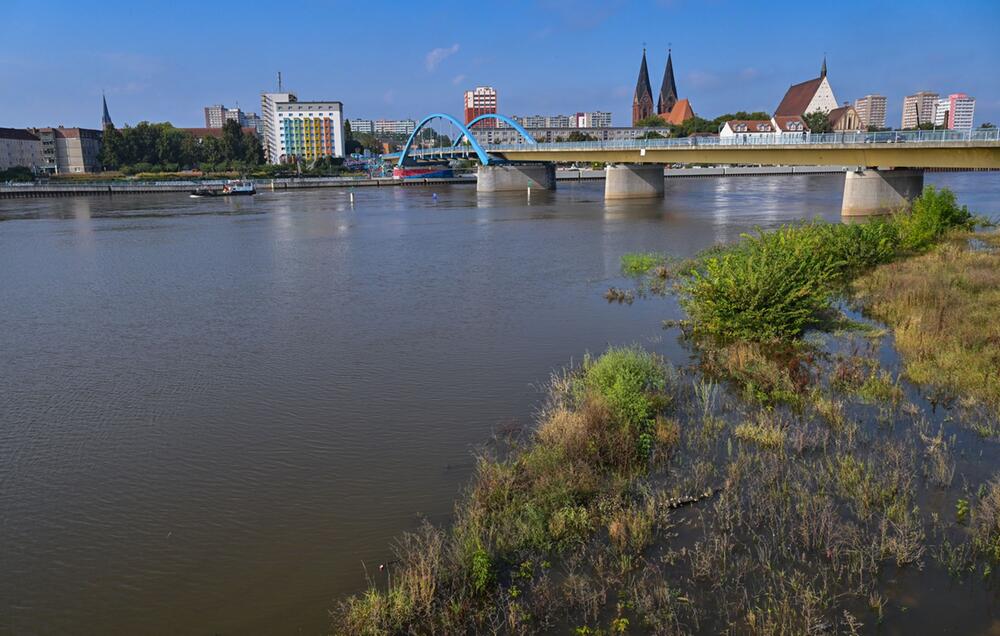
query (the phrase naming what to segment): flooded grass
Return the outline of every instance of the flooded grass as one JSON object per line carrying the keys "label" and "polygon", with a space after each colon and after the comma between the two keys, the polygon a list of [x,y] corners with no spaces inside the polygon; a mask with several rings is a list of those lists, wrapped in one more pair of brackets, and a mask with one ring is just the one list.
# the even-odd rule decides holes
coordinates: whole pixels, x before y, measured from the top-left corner
{"label": "flooded grass", "polygon": [[[696,354],[696,365],[679,371],[639,348],[613,348],[554,378],[536,432],[503,452],[483,453],[449,530],[426,526],[400,540],[391,579],[375,581],[367,592],[342,602],[333,613],[334,634],[487,633],[732,633],[765,634],[878,633],[933,599],[928,591],[955,585],[963,603],[960,619],[926,615],[926,625],[985,632],[995,619],[972,599],[1000,600],[996,570],[1000,565],[1000,448],[967,432],[965,420],[981,406],[996,407],[988,374],[976,372],[979,356],[993,356],[996,324],[978,314],[995,301],[1000,282],[978,258],[994,254],[941,238],[970,217],[943,193],[928,192],[921,214],[844,232],[812,224],[744,239],[730,258],[720,249],[679,282],[690,312],[685,333]],[[845,329],[831,315],[852,279],[854,292],[888,328]],[[945,403],[924,395],[920,386],[959,392],[976,398]],[[818,265],[775,259],[783,245],[800,261],[823,249]],[[934,294],[949,308],[941,327],[926,323],[935,314]],[[924,382],[912,361],[927,365],[940,380]],[[832,330],[821,337],[801,337],[821,326]],[[891,354],[893,344],[900,349],[902,369]],[[970,371],[958,372],[963,355]]]}

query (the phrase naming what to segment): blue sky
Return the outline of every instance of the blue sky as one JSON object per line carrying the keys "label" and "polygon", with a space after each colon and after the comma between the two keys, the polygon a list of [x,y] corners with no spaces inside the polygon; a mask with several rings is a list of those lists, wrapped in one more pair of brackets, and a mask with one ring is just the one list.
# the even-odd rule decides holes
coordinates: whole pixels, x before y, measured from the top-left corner
{"label": "blue sky", "polygon": [[203,106],[219,102],[259,112],[259,91],[274,88],[276,72],[282,70],[285,84],[303,99],[342,100],[348,117],[418,118],[435,110],[461,115],[463,90],[485,83],[498,88],[501,113],[524,115],[610,109],[616,125],[627,125],[643,42],[647,45],[654,94],[659,88],[668,45],[672,45],[679,96],[690,98],[697,114],[710,118],[729,110],[773,110],[788,85],[816,76],[825,51],[832,85],[839,102],[874,92],[889,98],[889,123],[898,127],[902,97],[916,91],[965,92],[977,98],[976,122],[1000,122],[1000,1],[888,2],[842,0],[832,3],[665,0],[644,2],[621,0],[551,0],[496,2],[356,2],[317,0],[224,3],[181,0],[166,2],[0,0],[0,126],[99,126],[101,90],[105,90],[114,122],[170,121],[179,126],[203,126]]}

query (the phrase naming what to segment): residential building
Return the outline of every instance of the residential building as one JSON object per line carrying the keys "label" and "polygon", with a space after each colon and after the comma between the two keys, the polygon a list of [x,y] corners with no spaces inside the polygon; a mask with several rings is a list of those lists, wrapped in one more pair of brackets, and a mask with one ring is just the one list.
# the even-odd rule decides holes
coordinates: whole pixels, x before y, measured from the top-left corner
{"label": "residential building", "polygon": [[719,133],[720,139],[735,138],[742,140],[752,137],[767,135],[773,135],[778,131],[778,127],[769,120],[730,120],[725,123]]}
{"label": "residential building", "polygon": [[758,138],[771,137],[776,142],[783,138],[790,136],[800,137],[809,132],[808,126],[802,117],[798,115],[775,115],[769,120],[732,120],[725,123],[719,134],[720,139],[734,139],[738,141],[744,141],[750,138]]}
{"label": "residential building", "polygon": [[856,100],[854,106],[864,126],[866,127],[885,128],[886,112],[887,100],[885,96],[870,94]]}
{"label": "residential building", "polygon": [[632,125],[635,126],[638,121],[649,117],[655,114],[652,92],[649,79],[645,48],[644,48],[632,104]]}
{"label": "residential building", "polygon": [[401,120],[394,120],[380,119],[373,122],[373,130],[375,134],[392,134],[409,135],[416,129],[416,121],[411,119]]}
{"label": "residential building", "polygon": [[588,112],[576,113],[575,117],[576,121],[576,128],[606,128],[611,127],[612,113],[605,111]]}
{"label": "residential building", "polygon": [[41,171],[52,174],[87,173],[100,171],[99,158],[103,135],[103,131],[83,128],[66,128],[61,126],[56,128],[37,128],[30,131],[41,140],[42,158]]}
{"label": "residential building", "polygon": [[271,162],[285,162],[301,160],[311,161],[324,157],[341,157],[345,156],[342,119],[343,107],[342,103],[337,101],[325,102],[284,101],[274,103],[275,118],[272,123],[277,131],[277,142],[276,155],[272,157]]}
{"label": "residential building", "polygon": [[827,113],[839,107],[828,79],[826,59],[824,58],[819,77],[794,85],[789,88],[775,111],[775,116],[801,116],[818,111]]}
{"label": "residential building", "polygon": [[263,135],[262,144],[266,160],[270,163],[279,163],[281,155],[277,108],[278,103],[297,103],[297,96],[290,92],[263,92],[261,96],[261,118],[263,122]]}
{"label": "residential building", "polygon": [[263,120],[257,114],[250,112],[245,112],[237,107],[233,108],[228,108],[221,104],[209,106],[204,108],[205,120],[205,128],[222,128],[227,121],[236,121],[242,128],[252,128],[256,136],[263,136],[264,129]]}
{"label": "residential building", "polygon": [[[607,141],[630,140],[640,138],[649,133],[655,132],[665,137],[669,136],[670,128],[642,127],[611,127],[573,128],[525,127],[528,133],[538,142],[552,142],[565,141],[570,134],[575,133],[585,134],[599,141]],[[472,131],[477,140],[486,144],[513,144],[524,143],[520,133],[511,128],[481,129],[477,127]]]}
{"label": "residential building", "polygon": [[[493,87],[485,86],[479,86],[473,90],[464,92],[464,118],[465,124],[469,124],[473,119],[484,114],[496,114],[498,103],[497,92]],[[497,123],[495,119],[489,119],[475,124],[479,128],[497,128]]]}
{"label": "residential building", "polygon": [[922,91],[905,97],[903,103],[901,129],[913,129],[918,128],[920,124],[933,124],[939,97],[938,93],[927,91]]}
{"label": "residential building", "polygon": [[975,106],[975,99],[963,93],[956,93],[938,100],[935,113],[934,125],[950,129],[971,129],[973,125]]}
{"label": "residential building", "polygon": [[25,167],[37,172],[41,167],[43,162],[42,153],[42,143],[38,136],[26,130],[9,128],[0,128],[0,171],[15,167]]}
{"label": "residential building", "polygon": [[374,133],[374,123],[372,120],[358,119],[349,119],[348,122],[350,126],[352,133],[365,133],[370,134]]}

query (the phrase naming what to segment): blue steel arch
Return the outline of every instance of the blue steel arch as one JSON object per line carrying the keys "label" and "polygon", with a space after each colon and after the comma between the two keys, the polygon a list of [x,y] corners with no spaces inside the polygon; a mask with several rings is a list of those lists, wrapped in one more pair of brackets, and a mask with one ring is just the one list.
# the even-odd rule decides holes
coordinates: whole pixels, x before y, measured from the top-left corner
{"label": "blue steel arch", "polygon": [[[536,140],[528,133],[528,131],[515,121],[505,116],[493,113],[487,113],[476,117],[467,124],[468,129],[471,129],[474,124],[486,119],[494,119],[506,123],[520,133],[527,143],[532,144],[537,144]],[[457,137],[452,145],[457,147],[460,143],[465,135],[464,134]],[[470,140],[473,138],[470,134],[469,136]]]}
{"label": "blue steel arch", "polygon": [[413,142],[417,135],[427,123],[435,119],[444,119],[455,125],[462,134],[458,138],[467,137],[471,146],[477,155],[482,165],[490,165],[490,159],[488,155],[468,129],[455,118],[450,115],[443,113],[432,113],[421,120],[407,140],[399,156],[397,165],[402,166],[407,158]]}

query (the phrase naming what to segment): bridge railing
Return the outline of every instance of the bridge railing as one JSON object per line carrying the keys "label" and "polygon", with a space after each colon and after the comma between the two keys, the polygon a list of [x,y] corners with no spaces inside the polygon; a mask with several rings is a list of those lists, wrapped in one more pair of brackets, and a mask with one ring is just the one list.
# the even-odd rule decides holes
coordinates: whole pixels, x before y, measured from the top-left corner
{"label": "bridge railing", "polygon": [[[921,143],[939,143],[1000,142],[1000,129],[995,128],[964,130],[915,130],[870,132],[794,133],[737,133],[732,136],[700,136],[680,138],[557,142],[540,142],[536,144],[481,144],[486,152],[563,150],[622,150],[728,146],[760,146],[849,145]],[[413,156],[440,156],[469,153],[467,149],[458,147],[417,150],[410,151]]]}

